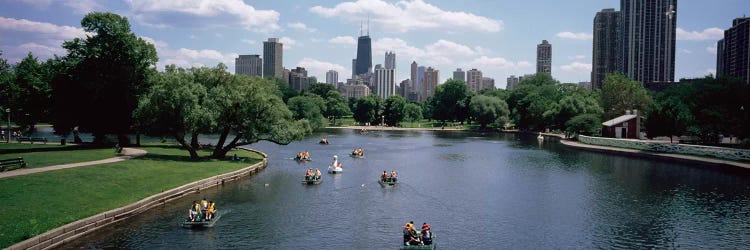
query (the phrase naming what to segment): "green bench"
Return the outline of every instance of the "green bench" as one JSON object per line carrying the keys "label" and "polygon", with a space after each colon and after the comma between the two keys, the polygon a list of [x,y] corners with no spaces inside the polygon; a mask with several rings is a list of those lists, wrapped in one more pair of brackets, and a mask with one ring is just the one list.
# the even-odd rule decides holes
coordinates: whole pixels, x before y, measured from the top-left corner
{"label": "green bench", "polygon": [[19,143],[25,141],[31,142],[32,144],[35,142],[42,142],[45,144],[46,144],[48,140],[47,141],[46,137],[21,137],[17,138],[17,140]]}
{"label": "green bench", "polygon": [[0,172],[13,169],[21,168],[26,166],[26,163],[21,156],[17,158],[0,160]]}

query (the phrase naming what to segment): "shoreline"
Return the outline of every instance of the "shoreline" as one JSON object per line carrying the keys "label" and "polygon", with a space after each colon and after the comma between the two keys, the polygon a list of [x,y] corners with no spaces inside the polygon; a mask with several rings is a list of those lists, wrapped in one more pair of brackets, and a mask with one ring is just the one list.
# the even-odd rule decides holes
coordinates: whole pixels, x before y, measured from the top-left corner
{"label": "shoreline", "polygon": [[330,129],[343,129],[360,130],[385,131],[472,131],[465,128],[446,127],[446,128],[413,128],[395,127],[373,126],[329,126],[323,128]]}
{"label": "shoreline", "polygon": [[226,182],[240,179],[248,175],[254,174],[267,167],[268,159],[268,155],[263,152],[257,150],[239,147],[240,149],[255,152],[263,156],[263,160],[259,162],[241,169],[195,181],[184,185],[149,196],[134,203],[130,204],[75,221],[14,244],[5,249],[11,250],[20,249],[53,249],[63,244],[68,243],[87,234],[119,222],[125,220],[171,201],[182,198],[184,196],[217,186],[222,185]]}

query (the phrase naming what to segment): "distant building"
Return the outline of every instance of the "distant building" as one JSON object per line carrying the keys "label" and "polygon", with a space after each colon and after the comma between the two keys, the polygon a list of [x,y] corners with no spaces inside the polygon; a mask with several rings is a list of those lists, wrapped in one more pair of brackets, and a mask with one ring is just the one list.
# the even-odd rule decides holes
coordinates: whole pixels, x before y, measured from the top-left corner
{"label": "distant building", "polygon": [[262,76],[263,62],[259,55],[239,55],[235,60],[235,75],[241,75]]}
{"label": "distant building", "polygon": [[298,67],[296,68],[291,70],[289,78],[289,83],[291,88],[299,92],[309,87],[309,82],[306,69],[303,67]]}
{"label": "distant building", "polygon": [[411,84],[411,79],[406,79],[402,81],[401,81],[399,85],[399,89],[397,94],[403,97],[408,99],[409,91],[409,87]]}
{"label": "distant building", "polygon": [[466,72],[466,81],[467,89],[472,92],[476,93],[480,91],[481,89],[482,81],[483,75],[482,77],[482,72],[476,69],[472,69]]}
{"label": "distant building", "polygon": [[424,86],[424,75],[427,68],[424,66],[418,66],[417,69],[417,80],[414,84],[415,92],[419,93],[420,99],[424,98],[424,90],[423,92]]}
{"label": "distant building", "polygon": [[352,71],[351,78],[353,79],[357,75],[356,72],[356,67],[357,63],[356,62],[356,58],[352,60]]}
{"label": "distant building", "polygon": [[370,73],[372,70],[372,58],[371,39],[368,31],[368,35],[363,35],[358,38],[357,51],[357,55],[355,65],[355,75]]}
{"label": "distant building", "polygon": [[439,82],[439,70],[434,69],[431,67],[429,67],[425,70],[424,75],[422,89],[422,96],[420,101],[423,101],[430,97],[434,96],[435,89]]}
{"label": "distant building", "polygon": [[326,72],[326,83],[336,85],[334,84],[338,83],[338,72],[334,70],[330,70]]}
{"label": "distant building", "polygon": [[494,90],[496,89],[495,84],[495,80],[492,78],[487,77],[483,77],[480,91],[483,90]]}
{"label": "distant building", "polygon": [[578,86],[585,89],[592,89],[592,83],[590,82],[580,82],[579,81]]}
{"label": "distant building", "polygon": [[591,82],[594,88],[601,88],[606,74],[610,73],[617,72],[618,55],[618,42],[620,39],[620,12],[610,8],[611,9],[604,9],[595,15],[593,27],[593,45],[592,64]]}
{"label": "distant building", "polygon": [[348,79],[346,84],[340,90],[345,97],[350,98],[361,98],[369,96],[371,92],[370,88],[363,83],[362,79]]}
{"label": "distant building", "polygon": [[542,43],[537,45],[537,73],[544,73],[551,74],[552,47],[547,40],[543,40]]}
{"label": "distant building", "polygon": [[620,19],[620,36],[621,45],[618,54],[618,72],[622,72],[629,78],[645,84],[656,82],[674,82],[675,56],[675,44],[677,9],[677,0],[621,0]]}
{"label": "distant building", "polygon": [[264,46],[263,55],[263,77],[270,77],[283,78],[283,44],[279,42],[278,38],[269,38],[268,41],[263,42]]}
{"label": "distant building", "polygon": [[515,89],[518,85],[519,81],[519,78],[514,75],[510,75],[506,80],[506,90],[511,90]]}
{"label": "distant building", "polygon": [[395,69],[390,69],[377,66],[374,73],[375,75],[375,82],[376,90],[377,95],[384,99],[385,99],[396,94],[395,89],[396,89],[395,78]]}
{"label": "distant building", "polygon": [[743,17],[734,19],[732,23],[732,27],[724,31],[724,38],[717,43],[717,63],[716,72],[717,76],[727,76],[740,79],[746,84],[750,84],[750,18]]}
{"label": "distant building", "polygon": [[384,65],[386,69],[396,69],[396,54],[392,52],[386,52],[385,55],[385,61]]}
{"label": "distant building", "polygon": [[457,70],[453,72],[453,79],[456,80],[460,80],[464,82],[467,82],[466,76],[466,72],[462,71],[462,69],[461,68],[457,68]]}

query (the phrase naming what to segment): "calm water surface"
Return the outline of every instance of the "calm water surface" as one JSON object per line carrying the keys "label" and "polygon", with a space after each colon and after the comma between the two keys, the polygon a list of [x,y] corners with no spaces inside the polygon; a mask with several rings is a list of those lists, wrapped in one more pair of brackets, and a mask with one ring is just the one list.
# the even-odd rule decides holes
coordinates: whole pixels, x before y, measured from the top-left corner
{"label": "calm water surface", "polygon": [[[571,150],[553,141],[538,142],[534,137],[525,138],[513,135],[460,132],[375,131],[363,134],[347,130],[331,130],[285,146],[261,143],[251,146],[269,154],[269,167],[259,174],[182,199],[73,242],[64,248],[191,249],[396,249],[401,245],[401,226],[411,220],[420,226],[424,221],[431,224],[438,246],[443,249],[648,248],[701,248],[750,249],[750,175],[724,170]],[[219,209],[225,212],[214,228],[202,230],[183,229],[179,226],[191,201],[204,197],[217,201]],[[400,186],[384,190],[376,181],[383,169],[399,171]],[[302,186],[300,181],[307,167],[322,169],[324,182],[317,186]],[[324,172],[334,153],[343,161],[345,173],[333,176]],[[303,164],[290,159],[300,150],[309,150],[314,161]],[[357,159],[346,156],[354,147],[364,147],[367,158]],[[326,134],[331,145],[319,145],[316,140]]]}

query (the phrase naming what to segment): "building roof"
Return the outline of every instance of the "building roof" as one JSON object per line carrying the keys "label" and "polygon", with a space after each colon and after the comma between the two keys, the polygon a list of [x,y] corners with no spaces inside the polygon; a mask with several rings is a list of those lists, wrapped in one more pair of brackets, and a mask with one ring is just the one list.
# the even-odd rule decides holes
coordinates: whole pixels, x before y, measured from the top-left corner
{"label": "building roof", "polygon": [[626,114],[613,119],[602,123],[602,125],[609,127],[613,126],[620,123],[636,118],[636,115],[632,114]]}

